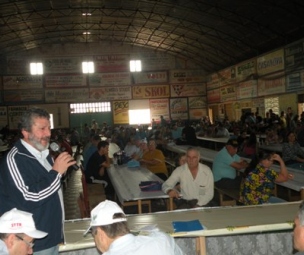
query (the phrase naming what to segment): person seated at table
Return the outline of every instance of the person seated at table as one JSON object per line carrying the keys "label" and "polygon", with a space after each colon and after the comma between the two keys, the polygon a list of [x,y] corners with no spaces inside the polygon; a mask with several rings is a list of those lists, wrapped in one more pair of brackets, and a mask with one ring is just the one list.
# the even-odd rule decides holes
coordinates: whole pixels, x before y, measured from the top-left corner
{"label": "person seated at table", "polygon": [[195,129],[190,125],[189,121],[187,121],[185,122],[185,126],[182,130],[182,133],[181,138],[177,139],[176,142],[177,145],[190,145],[195,146],[197,145],[197,141]]}
{"label": "person seated at table", "polygon": [[145,153],[148,151],[149,151],[149,149],[147,143],[148,143],[146,139],[143,139],[139,141],[139,151],[134,155],[133,159],[136,160],[140,161]]}
{"label": "person seated at table", "polygon": [[279,137],[276,132],[275,132],[273,128],[270,128],[266,130],[266,134],[265,143],[268,144],[277,144],[281,141],[279,141]]}
{"label": "person seated at table", "polygon": [[135,154],[139,152],[139,147],[137,146],[136,145],[137,142],[141,140],[137,137],[130,137],[130,138],[124,149],[125,155],[129,158],[134,158],[132,157],[136,155]]}
{"label": "person seated at table", "polygon": [[135,235],[131,234],[127,223],[127,218],[120,206],[119,206],[114,202],[106,200],[97,205],[91,212],[91,218],[90,227],[94,241],[99,252],[105,255],[144,255],[180,255],[184,254],[175,242],[174,238],[156,229],[149,231],[149,235]]}
{"label": "person seated at table", "polygon": [[[286,201],[277,197],[273,196],[275,186],[275,182],[284,182],[288,180],[289,175],[284,162],[282,158],[278,154],[261,151],[257,154],[259,155],[251,161],[249,167],[245,170],[245,174],[244,179],[241,184],[240,193],[240,202],[246,205],[252,205],[268,203],[275,203],[286,202]],[[274,161],[278,162],[280,166],[280,172],[278,173],[274,170],[271,167]]]}
{"label": "person seated at table", "polygon": [[[236,139],[238,144],[238,151],[240,151],[242,146],[244,142],[247,138],[247,134],[246,130],[242,130],[241,132]],[[235,139],[233,136],[231,139]]]}
{"label": "person seated at table", "polygon": [[0,218],[0,255],[25,255],[33,253],[34,239],[39,239],[43,238],[49,234],[47,233],[36,229],[34,220],[31,213],[23,211],[14,208],[9,211],[5,212]]}
{"label": "person seated at table", "polygon": [[115,134],[114,133],[111,137],[109,144],[109,148],[108,155],[111,162],[113,162],[113,158],[115,153],[119,152],[121,149],[117,144],[117,135]]}
{"label": "person seated at table", "polygon": [[294,249],[298,251],[298,252],[293,255],[304,255],[304,201],[302,201],[301,205],[300,203],[299,209],[296,215],[294,220],[293,237],[293,245]]}
{"label": "person seated at table", "polygon": [[[214,191],[214,185],[213,176],[210,168],[207,166],[199,162],[200,158],[200,152],[195,148],[190,147],[187,151],[186,156],[186,163],[178,167],[174,170],[169,178],[163,183],[162,188],[163,192],[168,194],[170,198],[171,197],[176,199],[174,201],[178,209],[181,209],[198,207],[203,206],[208,206],[209,202],[213,199]],[[179,183],[177,187],[176,185]]]}
{"label": "person seated at table", "polygon": [[92,135],[90,141],[85,147],[83,151],[83,166],[86,171],[86,167],[89,160],[93,153],[97,151],[97,146],[100,141],[101,141],[101,137],[98,135]]}
{"label": "person seated at table", "polygon": [[227,143],[217,154],[213,162],[212,170],[214,178],[215,186],[219,188],[226,189],[239,189],[241,182],[242,178],[239,174],[237,177],[237,171],[244,169],[249,165],[243,158],[242,160],[238,154],[237,156],[237,150],[239,145],[236,139],[229,139]]}
{"label": "person seated at table", "polygon": [[100,141],[97,146],[97,151],[93,153],[88,162],[87,165],[85,173],[86,181],[88,183],[94,183],[94,180],[102,180],[106,182],[105,189],[106,197],[109,199],[113,199],[115,193],[114,188],[108,175],[108,169],[110,166],[110,160],[108,156],[109,143],[106,141]]}
{"label": "person seated at table", "polygon": [[295,133],[291,131],[287,134],[287,138],[286,142],[283,143],[282,150],[282,157],[286,165],[290,165],[298,163],[303,163],[304,161],[304,152],[297,141],[296,142],[296,137]]}
{"label": "person seated at table", "polygon": [[150,139],[148,143],[148,148],[149,150],[143,154],[142,158],[140,159],[140,163],[145,166],[152,172],[162,179],[166,181],[168,174],[167,168],[165,163],[165,159],[164,155],[161,150],[156,149],[156,144],[155,140],[151,139]]}
{"label": "person seated at table", "polygon": [[230,133],[229,132],[224,126],[221,122],[218,125],[217,130],[215,136],[215,137],[219,138],[224,137],[230,137]]}
{"label": "person seated at table", "polygon": [[250,138],[246,138],[241,147],[238,153],[238,155],[249,158],[254,158],[252,157],[256,156],[258,148],[257,144],[257,140],[256,135],[255,133],[251,133],[249,137]]}
{"label": "person seated at table", "polygon": [[187,153],[183,152],[181,153],[177,156],[175,160],[175,164],[176,168],[185,164],[187,159]]}

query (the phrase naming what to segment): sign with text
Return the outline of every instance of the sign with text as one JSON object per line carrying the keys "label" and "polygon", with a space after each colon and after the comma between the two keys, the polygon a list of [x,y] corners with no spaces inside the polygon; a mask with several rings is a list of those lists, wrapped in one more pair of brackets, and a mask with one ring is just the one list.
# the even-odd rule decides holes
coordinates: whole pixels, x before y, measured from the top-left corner
{"label": "sign with text", "polygon": [[86,86],[86,76],[84,75],[79,75],[73,74],[75,75],[47,75],[45,78],[45,86],[48,88],[56,88],[75,87],[81,87]]}
{"label": "sign with text", "polygon": [[1,128],[7,125],[8,123],[8,118],[7,107],[5,106],[0,106],[0,128]]}
{"label": "sign with text", "polygon": [[286,76],[286,83],[287,81],[286,87],[286,91],[288,92],[295,91],[299,91],[304,89],[304,75],[303,71],[301,72],[295,72]]}
{"label": "sign with text", "polygon": [[9,128],[12,129],[18,129],[18,124],[19,126],[20,119],[23,114],[28,108],[28,106],[8,106],[8,114]]}
{"label": "sign with text", "polygon": [[230,101],[232,101],[236,99],[236,89],[235,85],[231,85],[231,86],[222,87],[220,88],[221,102]]}
{"label": "sign with text", "polygon": [[252,60],[248,60],[237,65],[236,66],[236,81],[244,81],[248,79],[252,79],[256,74],[257,73],[256,68],[256,59],[250,59]]}
{"label": "sign with text", "polygon": [[8,75],[9,74],[21,74],[30,73],[30,65],[29,61],[25,58],[7,58],[6,65]]}
{"label": "sign with text", "polygon": [[70,89],[72,88],[68,89],[46,89],[45,92],[45,101],[49,103],[52,102],[85,102],[89,100],[89,89],[87,88]]}
{"label": "sign with text", "polygon": [[116,73],[100,73],[90,74],[89,79],[89,83],[90,87],[111,86],[127,86],[131,85],[131,76],[130,72],[118,72]]}
{"label": "sign with text", "polygon": [[206,95],[206,84],[204,83],[200,84],[171,84],[171,97],[181,97],[198,96],[202,96]]}
{"label": "sign with text", "polygon": [[29,89],[27,90],[9,90],[3,91],[3,99],[5,103],[20,102],[28,102],[43,103],[44,101],[44,91],[41,89]]}
{"label": "sign with text", "polygon": [[144,86],[134,86],[132,87],[132,91],[133,99],[143,99],[148,98],[146,99],[157,98],[169,98],[170,96],[169,89],[169,85],[150,85],[152,86],[146,85],[142,85]]}
{"label": "sign with text", "polygon": [[193,83],[204,82],[206,81],[205,78],[204,72],[201,70],[172,70],[171,69],[169,79],[170,77],[170,83]]}
{"label": "sign with text", "polygon": [[188,119],[188,111],[187,98],[171,98],[170,101],[170,108],[171,118],[172,120],[183,119]]}
{"label": "sign with text", "polygon": [[150,99],[149,102],[151,115],[151,119],[158,120],[159,120],[161,115],[165,118],[163,119],[169,119],[169,101],[166,97],[166,99]]}
{"label": "sign with text", "polygon": [[129,122],[129,116],[128,112],[129,108],[129,101],[127,100],[123,100],[125,101],[113,101],[112,104],[113,114],[113,118],[114,124],[128,124]]}
{"label": "sign with text", "polygon": [[94,88],[90,88],[90,101],[94,101],[99,100],[103,101],[116,100],[120,100],[131,99],[131,87],[129,86],[125,86],[123,87],[106,87]]}
{"label": "sign with text", "polygon": [[23,76],[19,75],[21,76],[3,76],[3,90],[31,89],[43,89],[42,76]]}
{"label": "sign with text", "polygon": [[45,74],[52,73],[74,73],[81,72],[82,68],[82,61],[80,57],[55,57],[53,58],[46,58],[43,60],[44,70]]}
{"label": "sign with text", "polygon": [[207,100],[208,104],[217,103],[221,102],[220,101],[220,89],[213,89],[215,90],[211,90],[207,91]]}
{"label": "sign with text", "polygon": [[150,84],[163,83],[167,83],[168,81],[168,76],[166,71],[161,71],[157,72],[136,72],[131,75],[133,75],[134,83],[137,84]]}
{"label": "sign with text", "polygon": [[207,107],[206,96],[202,97],[190,97],[188,98],[189,106],[190,109],[199,108],[205,108]]}
{"label": "sign with text", "polygon": [[284,93],[285,91],[285,76],[284,72],[280,72],[274,75],[271,75],[258,79],[258,96],[272,95],[275,94]]}
{"label": "sign with text", "polygon": [[130,56],[127,54],[109,54],[111,55],[107,55],[93,56],[93,60],[95,65],[95,71],[98,72],[126,72],[130,70],[129,66]]}
{"label": "sign with text", "polygon": [[220,83],[221,86],[225,86],[225,85],[234,83],[236,79],[235,71],[235,67],[234,66],[222,70],[218,72],[218,75]]}
{"label": "sign with text", "polygon": [[142,61],[142,68],[144,71],[151,70],[167,70],[175,68],[175,57],[169,54],[162,52],[152,51],[148,51],[150,52],[141,52],[139,53],[139,57]]}
{"label": "sign with text", "polygon": [[279,49],[279,50],[272,52],[257,58],[257,72],[259,76],[260,76],[264,75],[283,70],[284,68],[284,49]]}
{"label": "sign with text", "polygon": [[194,120],[198,120],[203,118],[203,117],[207,116],[207,110],[205,109],[189,109],[189,119]]}
{"label": "sign with text", "polygon": [[295,69],[299,69],[304,67],[304,41],[300,41],[292,44],[285,47],[285,68],[288,69],[292,68]]}
{"label": "sign with text", "polygon": [[208,76],[207,81],[207,90],[211,90],[217,88],[221,87],[220,86],[220,82],[219,77],[217,73],[213,73],[215,74],[210,74],[212,75]]}
{"label": "sign with text", "polygon": [[257,97],[257,80],[250,80],[248,81],[241,82],[238,84],[237,91],[237,99],[241,99],[252,98]]}

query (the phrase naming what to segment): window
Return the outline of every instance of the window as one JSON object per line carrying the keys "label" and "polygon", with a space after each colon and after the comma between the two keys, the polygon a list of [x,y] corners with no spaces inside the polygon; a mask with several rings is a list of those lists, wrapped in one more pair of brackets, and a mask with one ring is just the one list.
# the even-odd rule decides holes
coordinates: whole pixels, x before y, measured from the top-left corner
{"label": "window", "polygon": [[30,63],[30,71],[31,75],[42,75],[43,73],[43,67],[42,63]]}
{"label": "window", "polygon": [[93,73],[95,72],[94,63],[95,62],[82,62],[82,72],[85,73]]}
{"label": "window", "polygon": [[96,102],[94,103],[86,103],[70,104],[70,113],[72,114],[83,113],[87,113],[104,112],[111,112],[111,103],[109,102]]}
{"label": "window", "polygon": [[129,124],[132,125],[150,124],[151,123],[150,114],[150,109],[141,109],[137,110],[129,110]]}
{"label": "window", "polygon": [[142,71],[141,60],[131,60],[130,63],[130,72],[140,72]]}

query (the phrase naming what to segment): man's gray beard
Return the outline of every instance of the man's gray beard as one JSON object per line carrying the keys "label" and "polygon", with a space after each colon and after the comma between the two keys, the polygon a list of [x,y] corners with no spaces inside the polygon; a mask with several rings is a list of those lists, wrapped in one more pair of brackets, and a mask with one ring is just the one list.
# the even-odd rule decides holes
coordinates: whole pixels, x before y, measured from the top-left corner
{"label": "man's gray beard", "polygon": [[49,145],[49,141],[46,146],[44,146],[42,145],[33,138],[31,137],[29,137],[29,141],[32,143],[33,147],[37,149],[39,152],[40,150],[40,152],[45,150],[48,149]]}

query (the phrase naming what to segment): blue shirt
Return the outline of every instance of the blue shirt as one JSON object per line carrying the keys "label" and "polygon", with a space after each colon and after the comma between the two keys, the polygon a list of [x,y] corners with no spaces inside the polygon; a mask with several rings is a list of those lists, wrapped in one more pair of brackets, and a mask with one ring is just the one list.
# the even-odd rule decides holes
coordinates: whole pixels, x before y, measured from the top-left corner
{"label": "blue shirt", "polygon": [[236,154],[233,156],[230,155],[227,150],[224,146],[223,149],[219,151],[214,160],[212,169],[214,178],[214,182],[221,180],[223,178],[235,179],[236,177],[236,170],[231,166],[230,165],[234,162],[238,162],[240,161],[240,157]]}
{"label": "blue shirt", "polygon": [[97,147],[93,144],[90,145],[90,146],[85,152],[83,156],[84,164],[84,168],[86,171],[86,167],[88,162],[90,158],[94,153],[95,152],[97,151]]}

